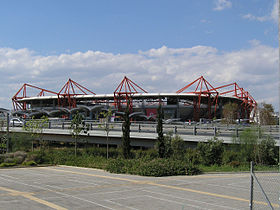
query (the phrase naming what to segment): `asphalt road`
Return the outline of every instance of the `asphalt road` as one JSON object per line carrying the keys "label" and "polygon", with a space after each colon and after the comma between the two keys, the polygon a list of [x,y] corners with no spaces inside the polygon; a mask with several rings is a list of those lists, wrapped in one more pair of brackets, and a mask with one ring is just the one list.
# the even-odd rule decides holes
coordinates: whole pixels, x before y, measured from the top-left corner
{"label": "asphalt road", "polygon": [[[11,169],[0,169],[0,209],[14,209],[18,210],[41,209],[173,209],[211,209],[215,210],[222,209],[249,209],[249,189],[250,177],[248,173],[221,174],[207,174],[196,176],[186,176],[164,177],[158,178],[116,174],[111,174],[101,170],[61,166],[54,167],[15,168]],[[268,209],[268,206],[263,202],[259,200],[259,205],[264,209]]]}

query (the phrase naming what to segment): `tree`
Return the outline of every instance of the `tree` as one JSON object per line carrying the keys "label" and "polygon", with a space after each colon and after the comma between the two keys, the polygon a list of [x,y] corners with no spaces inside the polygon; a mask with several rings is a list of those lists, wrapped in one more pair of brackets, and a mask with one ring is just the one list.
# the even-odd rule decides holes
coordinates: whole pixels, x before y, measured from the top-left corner
{"label": "tree", "polygon": [[230,103],[232,102],[225,104],[223,107],[223,116],[225,119],[225,121],[227,124],[234,123],[234,120],[237,119],[238,107],[238,105],[234,103]]}
{"label": "tree", "polygon": [[203,160],[201,160],[204,165],[213,165],[215,164],[220,165],[222,164],[222,160],[224,149],[223,141],[218,139],[215,136],[213,139],[209,140],[206,142],[199,142],[197,146],[197,150],[199,153],[202,159]]}
{"label": "tree", "polygon": [[110,126],[109,122],[112,116],[112,111],[110,107],[107,112],[102,112],[99,114],[103,115],[104,119],[105,119],[104,126],[102,125],[99,126],[104,129],[106,133],[106,137],[107,149],[107,160],[109,157],[109,152],[108,137],[110,130],[110,129],[114,127],[111,127]]}
{"label": "tree", "polygon": [[81,133],[82,132],[87,133],[89,129],[88,128],[85,124],[85,122],[83,120],[82,116],[78,111],[74,116],[72,120],[71,121],[71,133],[73,138],[74,136],[75,142],[75,156],[77,156],[77,140],[79,136]]}
{"label": "tree", "polygon": [[162,158],[164,157],[166,152],[164,135],[163,134],[163,113],[161,104],[160,104],[157,110],[157,131],[158,135],[157,140],[157,148],[159,157]]}
{"label": "tree", "polygon": [[263,125],[273,125],[277,124],[277,121],[275,117],[273,116],[274,112],[274,108],[273,108],[272,104],[261,103],[259,107],[259,112],[260,124]]}
{"label": "tree", "polygon": [[233,141],[238,149],[236,150],[240,152],[241,160],[245,162],[256,161],[257,161],[258,152],[258,148],[259,138],[261,137],[260,130],[257,128],[245,128],[241,133],[239,138],[234,138]]}
{"label": "tree", "polygon": [[35,120],[34,115],[31,120],[27,121],[23,127],[23,129],[29,133],[32,139],[32,152],[33,150],[34,144],[34,140],[38,139],[40,144],[43,148],[44,151],[44,145],[45,147],[43,140],[42,142],[43,133],[43,129],[47,127],[49,122],[48,117],[44,116],[43,115],[40,119],[36,119]]}
{"label": "tree", "polygon": [[122,139],[122,150],[124,158],[128,159],[129,158],[131,157],[131,153],[130,152],[131,148],[130,143],[130,122],[129,113],[130,115],[129,108],[129,103],[128,101],[127,106],[125,112],[123,116],[123,119],[124,121],[122,125],[122,130],[123,134]]}
{"label": "tree", "polygon": [[259,151],[258,156],[259,162],[263,164],[274,165],[277,163],[277,149],[275,140],[269,136],[268,136],[264,139],[262,139],[259,145]]}
{"label": "tree", "polygon": [[172,138],[171,145],[172,152],[173,154],[173,158],[178,159],[183,159],[185,154],[185,143],[182,138],[178,135],[174,135],[176,136]]}

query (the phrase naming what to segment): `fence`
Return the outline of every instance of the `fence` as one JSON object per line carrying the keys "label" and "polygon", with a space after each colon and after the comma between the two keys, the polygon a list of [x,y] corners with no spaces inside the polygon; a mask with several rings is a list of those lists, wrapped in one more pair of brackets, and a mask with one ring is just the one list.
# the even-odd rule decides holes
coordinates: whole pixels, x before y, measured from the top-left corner
{"label": "fence", "polygon": [[250,176],[251,180],[250,187],[251,188],[250,193],[250,209],[263,209],[261,210],[268,209],[280,209],[280,175],[279,166],[270,166],[271,170],[271,171],[268,172],[258,171],[254,169],[259,165],[255,165],[252,161],[251,163],[251,167]]}
{"label": "fence", "polygon": [[[187,123],[178,123],[176,124],[164,124],[163,129],[164,133],[171,132],[180,135],[206,136],[213,137],[217,136],[222,137],[230,137],[234,136],[238,137],[239,135],[244,129],[249,128],[249,126],[238,125],[209,124],[190,125]],[[130,128],[131,132],[152,133],[156,133],[156,129],[157,123],[137,122],[132,122]],[[279,128],[278,124],[273,126],[261,126],[263,127],[250,126],[262,130],[262,135],[268,135],[276,140],[276,145],[280,145],[279,138]],[[45,128],[52,129],[70,129],[71,121],[69,120],[50,120]],[[102,127],[104,127],[104,122],[94,121],[84,121],[89,127],[90,130],[103,130]],[[112,125],[112,131],[122,131],[122,122],[114,122],[109,124]],[[5,130],[6,128],[6,120],[0,122],[0,129]],[[11,128],[16,127],[20,127],[23,125],[15,124],[13,122],[9,125]]]}

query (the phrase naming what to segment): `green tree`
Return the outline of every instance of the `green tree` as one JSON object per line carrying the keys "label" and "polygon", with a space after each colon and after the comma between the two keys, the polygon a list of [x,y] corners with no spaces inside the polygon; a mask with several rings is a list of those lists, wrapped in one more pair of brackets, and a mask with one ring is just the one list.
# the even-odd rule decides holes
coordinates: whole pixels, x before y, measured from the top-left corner
{"label": "green tree", "polygon": [[178,135],[175,135],[175,137],[173,137],[171,143],[171,147],[173,155],[172,154],[173,158],[178,159],[183,159],[185,154],[185,143],[182,138]]}
{"label": "green tree", "polygon": [[48,117],[44,116],[43,116],[39,119],[35,119],[34,116],[29,120],[27,121],[23,127],[23,130],[27,131],[30,135],[32,139],[32,152],[34,149],[34,140],[39,140],[40,146],[41,149],[42,147],[44,151],[45,146],[45,142],[42,141],[43,135],[43,129],[47,127],[49,122]]}
{"label": "green tree", "polygon": [[75,140],[75,156],[77,156],[77,142],[78,138],[82,132],[87,133],[88,131],[88,127],[86,126],[82,116],[78,111],[75,115],[74,113],[73,119],[71,121],[71,132],[72,136]]}
{"label": "green tree", "polygon": [[223,107],[223,112],[222,110],[223,118],[224,118],[226,123],[229,124],[235,123],[234,122],[237,118],[238,109],[238,105],[234,103],[230,103],[232,102],[225,104]]}
{"label": "green tree", "polygon": [[239,138],[234,138],[234,142],[236,147],[237,147],[237,151],[239,151],[240,155],[242,161],[248,162],[253,161],[257,161],[258,151],[258,143],[259,139],[261,136],[260,130],[257,128],[247,128],[241,132]]}
{"label": "green tree", "polygon": [[106,152],[107,160],[109,157],[109,147],[108,138],[110,130],[114,127],[112,125],[110,128],[110,124],[109,122],[113,114],[111,108],[109,108],[107,112],[103,112],[99,113],[104,117],[105,122],[104,120],[104,125],[100,125],[99,127],[103,128],[106,133],[106,141],[107,147]]}
{"label": "green tree", "polygon": [[220,165],[222,164],[222,160],[224,149],[223,141],[218,139],[214,137],[213,139],[209,140],[206,142],[199,142],[197,146],[197,150],[199,153],[201,157],[201,162],[205,165],[213,165],[215,164]]}
{"label": "green tree", "polygon": [[273,139],[269,136],[268,136],[264,139],[262,139],[259,145],[259,149],[258,158],[260,163],[262,164],[275,165],[277,162],[277,149],[275,140]]}
{"label": "green tree", "polygon": [[159,157],[162,158],[164,157],[166,152],[166,148],[165,141],[163,133],[163,113],[161,104],[160,104],[157,110],[157,131],[158,135],[157,140],[157,148]]}
{"label": "green tree", "polygon": [[259,108],[259,112],[260,124],[263,125],[275,125],[277,124],[277,120],[276,117],[272,116],[274,115],[274,109],[272,105],[272,104],[261,103],[259,107],[257,108]]}
{"label": "green tree", "polygon": [[124,115],[123,114],[123,119],[124,121],[122,125],[122,134],[123,132],[122,139],[122,152],[125,159],[127,159],[131,157],[131,153],[130,138],[130,122],[129,113],[130,115],[129,108],[129,102],[128,102]]}

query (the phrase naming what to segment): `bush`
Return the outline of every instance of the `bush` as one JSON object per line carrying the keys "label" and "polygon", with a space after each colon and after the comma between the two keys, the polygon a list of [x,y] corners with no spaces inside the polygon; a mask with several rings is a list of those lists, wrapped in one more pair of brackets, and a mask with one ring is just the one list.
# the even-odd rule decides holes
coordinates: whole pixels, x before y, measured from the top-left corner
{"label": "bush", "polygon": [[151,160],[157,158],[158,158],[158,152],[154,149],[151,149],[147,150],[134,150],[130,151],[132,152],[132,157],[136,159],[140,159]]}
{"label": "bush", "polygon": [[27,163],[29,161],[33,161],[39,164],[46,163],[50,163],[50,158],[51,160],[50,154],[44,151],[36,151],[28,153],[27,157],[26,158]]}
{"label": "bush", "polygon": [[197,151],[198,151],[201,157],[201,162],[205,165],[210,166],[208,165],[213,165],[215,164],[220,165],[222,164],[222,160],[224,148],[223,141],[222,141],[215,138],[211,140],[208,140],[208,142],[199,142],[197,147]]}
{"label": "bush", "polygon": [[241,132],[241,133],[239,138],[234,139],[235,143],[238,143],[235,145],[240,153],[240,157],[243,159],[240,161],[245,162],[256,161],[257,153],[258,145],[257,147],[258,141],[258,132],[261,132],[257,129],[248,128]]}
{"label": "bush", "polygon": [[176,135],[173,139],[172,137],[171,145],[172,153],[173,158],[178,159],[183,159],[183,158],[185,154],[185,144],[183,140],[180,136]]}
{"label": "bush", "polygon": [[23,162],[23,165],[28,166],[35,166],[38,164],[34,161],[26,161],[28,162]]}
{"label": "bush", "polygon": [[14,161],[17,163],[15,164],[20,164],[24,162],[25,158],[22,156],[18,156],[14,158]]}
{"label": "bush", "polygon": [[277,147],[274,145],[276,144],[275,140],[270,137],[266,137],[268,138],[261,140],[261,141],[258,147],[259,152],[258,157],[258,162],[262,164],[273,165],[277,164]]}
{"label": "bush", "polygon": [[196,165],[200,164],[201,162],[201,157],[199,151],[197,149],[193,149],[189,148],[186,151],[185,155],[185,159],[190,163]]}
{"label": "bush", "polygon": [[240,166],[242,164],[238,161],[233,161],[229,163],[229,165],[235,168]]}
{"label": "bush", "polygon": [[3,162],[4,163],[16,163],[15,159],[13,158],[5,158]]}
{"label": "bush", "polygon": [[232,162],[236,161],[240,161],[240,153],[233,150],[225,150],[223,154],[223,164],[230,164]]}
{"label": "bush", "polygon": [[195,165],[191,163],[189,163],[188,165],[187,163],[186,170],[186,175],[197,175],[202,173],[202,171]]}
{"label": "bush", "polygon": [[32,143],[32,139],[30,135],[22,133],[13,133],[11,136],[11,143],[10,141],[12,151],[17,151],[19,150],[28,152],[29,151],[30,151]]}
{"label": "bush", "polygon": [[2,163],[1,162],[0,167],[9,167],[14,166],[17,164],[14,162],[10,163]]}
{"label": "bush", "polygon": [[192,175],[200,173],[200,170],[195,166],[178,160],[162,159],[158,158],[150,161],[138,159],[139,160],[130,160],[120,159],[110,160],[107,165],[106,170],[112,173],[126,173],[139,175],[146,176],[153,176],[157,177],[161,176],[184,175]]}

